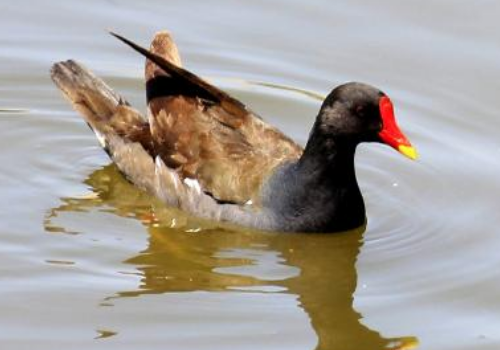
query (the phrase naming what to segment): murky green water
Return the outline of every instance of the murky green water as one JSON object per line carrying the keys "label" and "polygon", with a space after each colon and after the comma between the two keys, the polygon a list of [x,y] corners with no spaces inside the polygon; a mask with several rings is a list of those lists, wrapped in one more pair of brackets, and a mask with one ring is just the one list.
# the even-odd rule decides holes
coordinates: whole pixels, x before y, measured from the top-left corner
{"label": "murky green water", "polygon": [[[418,343],[418,349],[491,350],[500,349],[500,237],[499,233],[500,111],[500,5],[492,1],[393,1],[336,3],[325,1],[184,2],[180,1],[96,1],[1,1],[0,5],[0,343],[2,349],[74,349],[307,350],[408,348]],[[387,147],[366,144],[357,156],[358,175],[368,207],[367,231],[336,235],[283,235],[217,228],[166,208],[122,179],[82,121],[63,99],[49,79],[48,71],[52,62],[75,57],[105,79],[136,106],[145,108],[141,58],[105,33],[111,28],[146,45],[155,31],[169,28],[176,37],[186,66],[234,94],[303,144],[320,102],[316,97],[345,81],[358,80],[378,86],[392,96],[400,122],[422,156],[417,163],[405,160]]]}

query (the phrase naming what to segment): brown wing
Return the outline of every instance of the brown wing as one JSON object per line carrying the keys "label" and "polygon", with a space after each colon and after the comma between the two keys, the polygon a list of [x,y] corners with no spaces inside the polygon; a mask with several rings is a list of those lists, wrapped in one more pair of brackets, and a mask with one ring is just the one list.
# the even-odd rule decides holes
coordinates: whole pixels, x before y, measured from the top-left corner
{"label": "brown wing", "polygon": [[177,169],[181,176],[197,179],[204,191],[209,193],[220,201],[243,204],[249,201],[258,204],[261,186],[277,166],[288,160],[297,159],[302,152],[301,147],[247,109],[242,103],[193,74],[179,67],[181,63],[175,44],[168,33],[157,33],[152,43],[150,52],[121,37],[116,36],[147,57],[146,68],[146,83],[149,112],[149,120],[155,153],[161,157],[167,166]]}

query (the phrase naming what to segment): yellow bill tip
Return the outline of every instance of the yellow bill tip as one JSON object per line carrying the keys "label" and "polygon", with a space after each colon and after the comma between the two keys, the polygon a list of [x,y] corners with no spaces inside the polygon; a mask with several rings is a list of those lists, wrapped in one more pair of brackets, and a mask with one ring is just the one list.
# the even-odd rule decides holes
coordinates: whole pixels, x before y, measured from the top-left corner
{"label": "yellow bill tip", "polygon": [[415,148],[411,146],[401,145],[397,148],[400,153],[413,160],[415,160],[418,158],[418,154]]}

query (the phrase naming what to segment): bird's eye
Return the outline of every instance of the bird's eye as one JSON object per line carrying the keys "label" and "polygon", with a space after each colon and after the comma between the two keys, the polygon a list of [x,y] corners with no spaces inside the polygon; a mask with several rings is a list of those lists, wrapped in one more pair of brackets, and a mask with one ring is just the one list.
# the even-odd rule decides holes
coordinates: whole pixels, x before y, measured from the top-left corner
{"label": "bird's eye", "polygon": [[355,109],[356,114],[361,117],[364,117],[366,113],[366,108],[363,106],[356,106]]}

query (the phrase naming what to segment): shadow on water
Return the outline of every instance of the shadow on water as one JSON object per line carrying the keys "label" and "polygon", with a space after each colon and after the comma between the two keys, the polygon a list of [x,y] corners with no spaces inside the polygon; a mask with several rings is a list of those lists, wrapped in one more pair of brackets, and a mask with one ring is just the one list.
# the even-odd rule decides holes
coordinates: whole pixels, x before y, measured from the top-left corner
{"label": "shadow on water", "polygon": [[362,324],[360,315],[353,307],[353,294],[356,288],[357,278],[355,263],[362,243],[363,229],[337,235],[313,234],[274,234],[224,227],[190,218],[176,210],[168,208],[128,183],[112,164],[92,173],[84,182],[90,186],[94,194],[83,198],[62,198],[63,204],[49,212],[45,224],[46,232],[74,233],[52,224],[56,218],[66,212],[87,211],[94,208],[121,216],[141,220],[149,232],[148,248],[123,262],[134,266],[142,277],[141,282],[136,290],[118,292],[110,299],[135,297],[146,294],[199,291],[246,291],[250,293],[290,293],[298,296],[301,306],[307,313],[318,338],[317,349],[369,350],[384,349],[410,349],[416,347],[418,341],[413,337],[388,339]]}

